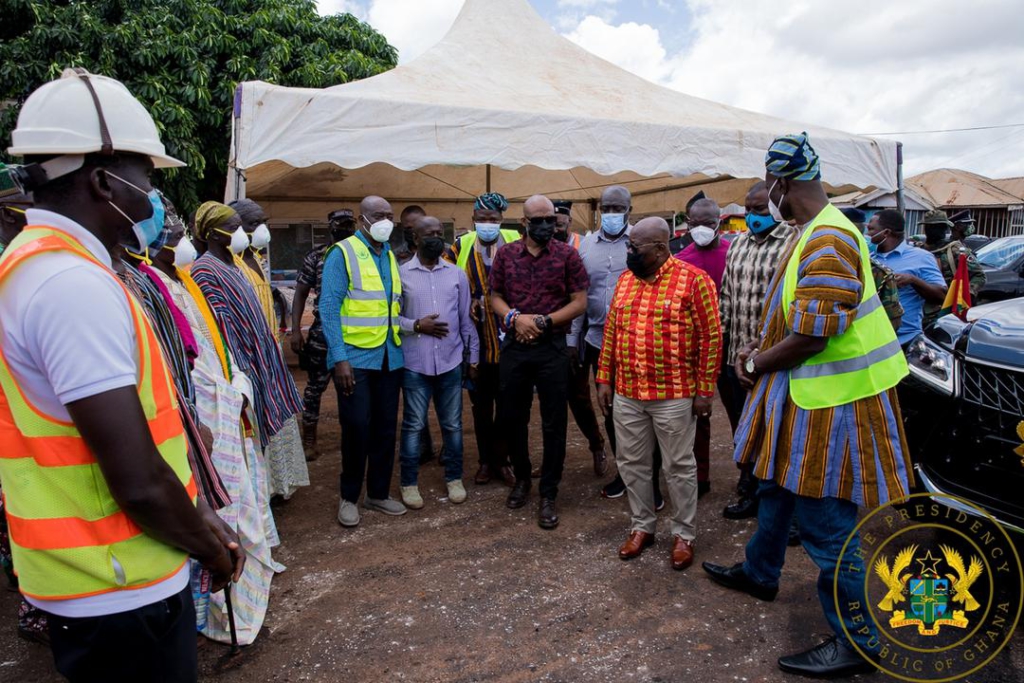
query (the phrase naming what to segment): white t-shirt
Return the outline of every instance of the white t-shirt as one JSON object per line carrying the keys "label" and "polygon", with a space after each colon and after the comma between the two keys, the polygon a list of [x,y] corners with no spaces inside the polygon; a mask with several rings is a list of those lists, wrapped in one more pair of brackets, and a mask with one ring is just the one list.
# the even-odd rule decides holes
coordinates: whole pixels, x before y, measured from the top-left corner
{"label": "white t-shirt", "polygon": [[[13,271],[0,287],[0,343],[11,371],[30,403],[43,413],[60,421],[70,421],[65,404],[115,389],[136,385],[137,367],[136,334],[124,291],[109,273],[80,257],[62,251],[33,256]],[[26,598],[42,610],[66,617],[98,616],[132,610],[164,599],[181,591],[188,582],[187,564],[175,576],[152,586],[131,591],[120,591],[84,598],[54,601]],[[104,245],[91,233],[72,219],[49,211],[30,209],[27,214],[27,224],[55,227],[73,236],[109,269],[112,261]]]}

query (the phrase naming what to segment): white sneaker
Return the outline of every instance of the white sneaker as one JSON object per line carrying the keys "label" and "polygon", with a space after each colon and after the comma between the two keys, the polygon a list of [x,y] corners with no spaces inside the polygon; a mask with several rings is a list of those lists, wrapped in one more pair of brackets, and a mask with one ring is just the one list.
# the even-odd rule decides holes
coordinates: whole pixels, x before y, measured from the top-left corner
{"label": "white sneaker", "polygon": [[454,480],[447,482],[447,487],[449,500],[454,504],[461,504],[466,500],[467,494],[465,489],[461,480]]}
{"label": "white sneaker", "polygon": [[363,502],[363,507],[367,509],[374,510],[392,516],[398,516],[406,514],[407,508],[401,503],[390,498],[382,499],[373,499],[366,497]]}
{"label": "white sneaker", "polygon": [[419,491],[417,486],[401,486],[401,498],[406,507],[417,510],[423,508],[424,502]]}
{"label": "white sneaker", "polygon": [[360,521],[360,515],[356,504],[343,499],[339,505],[338,516],[338,520],[341,525],[347,527],[354,527],[358,525]]}

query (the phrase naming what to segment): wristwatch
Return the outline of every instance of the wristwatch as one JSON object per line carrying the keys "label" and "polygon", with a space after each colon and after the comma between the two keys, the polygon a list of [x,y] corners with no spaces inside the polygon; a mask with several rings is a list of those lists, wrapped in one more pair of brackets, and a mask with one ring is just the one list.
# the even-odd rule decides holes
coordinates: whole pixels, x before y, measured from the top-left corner
{"label": "wristwatch", "polygon": [[754,361],[758,353],[758,349],[754,349],[751,353],[746,360],[744,365],[744,369],[747,374],[751,376],[757,376],[757,369]]}
{"label": "wristwatch", "polygon": [[542,315],[538,315],[534,317],[534,322],[538,329],[543,332],[545,330],[550,326],[551,322],[550,316]]}

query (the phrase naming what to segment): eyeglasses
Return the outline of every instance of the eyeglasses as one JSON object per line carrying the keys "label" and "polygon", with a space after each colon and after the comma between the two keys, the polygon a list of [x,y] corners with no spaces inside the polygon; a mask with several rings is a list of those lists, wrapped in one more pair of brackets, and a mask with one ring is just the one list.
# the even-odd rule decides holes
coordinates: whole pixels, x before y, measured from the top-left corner
{"label": "eyeglasses", "polygon": [[641,244],[637,244],[631,241],[627,241],[626,246],[627,251],[633,253],[638,253],[646,247],[654,246],[658,246],[663,243],[655,242]]}
{"label": "eyeglasses", "polygon": [[17,207],[9,204],[1,204],[0,208],[16,213],[23,215],[26,215],[26,210]]}

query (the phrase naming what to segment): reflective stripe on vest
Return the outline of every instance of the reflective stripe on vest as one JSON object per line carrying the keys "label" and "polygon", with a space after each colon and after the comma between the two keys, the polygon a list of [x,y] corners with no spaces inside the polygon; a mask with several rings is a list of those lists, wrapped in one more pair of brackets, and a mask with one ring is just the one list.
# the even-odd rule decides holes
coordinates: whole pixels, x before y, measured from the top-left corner
{"label": "reflective stripe on vest", "polygon": [[[456,264],[460,269],[465,270],[477,239],[477,234],[474,230],[460,237],[459,254]],[[521,239],[521,235],[518,231],[509,229],[502,229],[499,231],[505,245]]]}
{"label": "reflective stripe on vest", "polygon": [[862,298],[852,323],[843,334],[829,338],[825,349],[801,365],[790,370],[790,394],[795,404],[804,409],[819,409],[837,406],[878,394],[895,386],[908,374],[907,364],[891,324],[878,296],[863,235],[840,211],[830,204],[806,227],[792,254],[784,275],[782,305],[788,320],[795,297],[802,253],[814,229],[823,226],[844,230],[854,236],[859,248],[863,278]]}
{"label": "reflective stripe on vest", "polygon": [[[142,588],[173,576],[187,561],[187,554],[147,535],[116,505],[97,462],[74,425],[48,416],[32,405],[12,373],[0,348],[0,477],[3,481],[14,565],[17,569],[21,593],[43,600],[69,599],[116,591]],[[173,384],[154,333],[140,305],[113,274],[70,235],[51,227],[29,226],[0,257],[0,293],[7,277],[27,259],[49,252],[73,253],[109,273],[128,300],[137,339],[138,395],[156,447],[195,502],[196,487],[187,458],[187,445],[174,394]]]}
{"label": "reflective stripe on vest", "polygon": [[356,234],[330,247],[329,252],[337,248],[343,257],[349,280],[349,287],[340,310],[341,328],[345,343],[360,348],[376,348],[385,343],[390,322],[395,345],[401,345],[399,320],[400,300],[402,292],[400,276],[396,259],[389,249],[388,254],[392,279],[392,297],[389,303],[381,275],[368,247]]}

